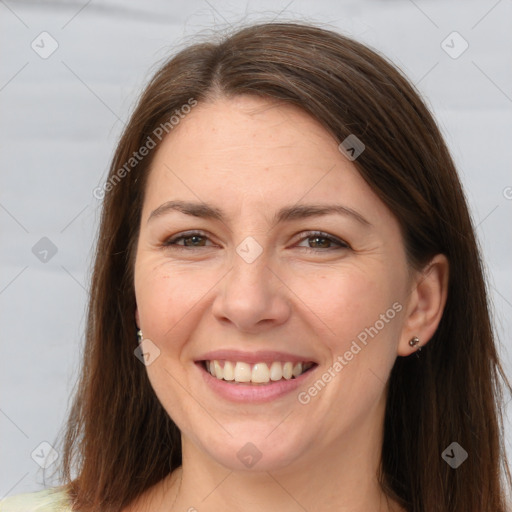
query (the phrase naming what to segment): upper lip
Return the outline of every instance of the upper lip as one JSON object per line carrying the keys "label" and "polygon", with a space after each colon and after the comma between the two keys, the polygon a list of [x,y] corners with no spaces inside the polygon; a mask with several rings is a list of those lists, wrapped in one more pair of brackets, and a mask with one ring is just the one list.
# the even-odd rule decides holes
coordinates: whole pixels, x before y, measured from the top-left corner
{"label": "upper lip", "polygon": [[296,363],[301,362],[312,362],[316,364],[316,361],[309,357],[276,351],[246,351],[224,349],[207,352],[196,359],[196,362],[202,361],[221,360],[225,360],[235,362],[245,362],[250,364],[254,364],[264,362],[273,362],[275,361]]}

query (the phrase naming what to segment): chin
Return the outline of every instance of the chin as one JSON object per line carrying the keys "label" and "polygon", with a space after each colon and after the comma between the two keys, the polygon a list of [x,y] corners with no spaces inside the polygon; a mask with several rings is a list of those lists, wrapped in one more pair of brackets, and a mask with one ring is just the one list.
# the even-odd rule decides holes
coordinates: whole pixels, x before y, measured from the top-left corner
{"label": "chin", "polygon": [[270,427],[265,433],[251,433],[250,429],[243,431],[240,435],[224,436],[222,440],[218,439],[212,439],[203,445],[203,449],[214,461],[232,471],[250,471],[254,472],[269,471],[277,471],[290,466],[312,445],[308,442],[296,442],[289,432],[283,432],[278,435],[274,433],[268,434],[273,431]]}

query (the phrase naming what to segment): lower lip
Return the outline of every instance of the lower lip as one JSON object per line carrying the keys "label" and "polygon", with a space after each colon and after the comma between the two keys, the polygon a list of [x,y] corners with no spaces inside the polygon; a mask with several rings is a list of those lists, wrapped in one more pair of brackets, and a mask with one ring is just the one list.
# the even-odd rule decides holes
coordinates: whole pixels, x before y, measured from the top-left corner
{"label": "lower lip", "polygon": [[223,398],[231,401],[238,402],[265,403],[282,397],[292,392],[304,383],[309,377],[316,367],[314,367],[297,377],[289,380],[272,381],[268,384],[262,384],[256,385],[235,383],[235,381],[225,381],[212,376],[203,366],[202,363],[196,363],[206,383],[212,390]]}

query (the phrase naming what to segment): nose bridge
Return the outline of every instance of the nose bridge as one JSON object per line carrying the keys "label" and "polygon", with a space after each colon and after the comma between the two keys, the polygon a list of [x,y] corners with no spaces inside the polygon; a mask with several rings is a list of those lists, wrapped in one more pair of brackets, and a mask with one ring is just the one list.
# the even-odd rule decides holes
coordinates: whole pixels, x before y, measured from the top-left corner
{"label": "nose bridge", "polygon": [[232,258],[232,263],[230,280],[230,292],[235,295],[238,289],[242,295],[249,291],[253,292],[249,298],[256,299],[259,294],[267,295],[269,288],[272,274],[268,267],[270,260],[270,253],[269,249],[264,250],[262,246],[252,237],[248,237],[237,246]]}

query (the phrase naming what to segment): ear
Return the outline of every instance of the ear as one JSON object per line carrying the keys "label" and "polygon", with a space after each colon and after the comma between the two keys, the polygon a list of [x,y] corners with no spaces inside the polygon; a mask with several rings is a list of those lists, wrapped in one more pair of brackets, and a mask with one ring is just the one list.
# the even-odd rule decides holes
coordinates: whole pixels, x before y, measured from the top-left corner
{"label": "ear", "polygon": [[[423,270],[414,276],[411,292],[398,349],[398,355],[407,356],[414,352],[420,347],[426,344],[433,336],[440,322],[446,302],[448,289],[449,275],[449,262],[445,255],[437,254]],[[414,337],[419,338],[419,344],[413,347],[409,345],[409,340]]]}

